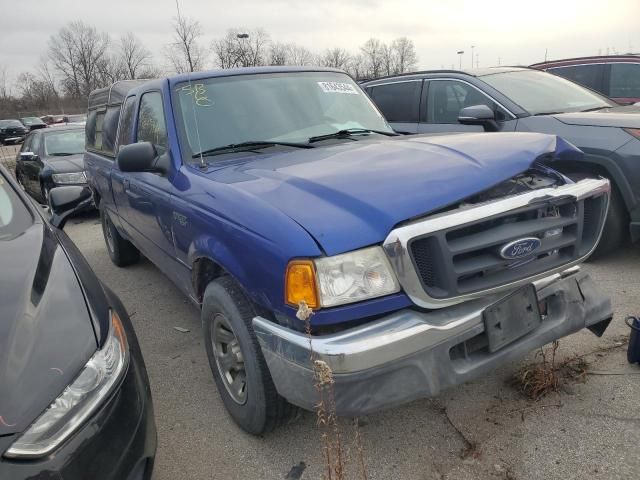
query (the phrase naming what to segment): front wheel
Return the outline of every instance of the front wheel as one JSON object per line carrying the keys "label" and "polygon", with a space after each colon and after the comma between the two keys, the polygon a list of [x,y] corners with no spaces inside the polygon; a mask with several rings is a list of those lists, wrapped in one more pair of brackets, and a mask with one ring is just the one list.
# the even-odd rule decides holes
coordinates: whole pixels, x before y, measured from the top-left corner
{"label": "front wheel", "polygon": [[111,260],[116,266],[123,267],[136,263],[139,259],[140,253],[138,249],[131,243],[120,235],[104,208],[100,208],[100,212],[103,234],[108,253]]}
{"label": "front wheel", "polygon": [[277,393],[264,358],[252,327],[252,318],[257,315],[256,308],[232,278],[225,276],[212,281],[207,287],[203,296],[202,315],[204,341],[209,362],[218,391],[227,410],[236,423],[244,430],[255,435],[267,432],[295,416],[298,409],[289,403]]}

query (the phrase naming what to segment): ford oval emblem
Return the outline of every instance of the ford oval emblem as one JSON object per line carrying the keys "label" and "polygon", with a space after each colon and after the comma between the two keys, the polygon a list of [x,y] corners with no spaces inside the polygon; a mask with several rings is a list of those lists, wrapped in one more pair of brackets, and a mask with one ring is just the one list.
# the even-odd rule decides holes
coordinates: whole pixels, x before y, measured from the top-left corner
{"label": "ford oval emblem", "polygon": [[522,258],[528,256],[534,252],[540,247],[541,243],[540,239],[533,237],[528,237],[515,240],[504,245],[500,250],[500,254],[502,258],[510,260]]}

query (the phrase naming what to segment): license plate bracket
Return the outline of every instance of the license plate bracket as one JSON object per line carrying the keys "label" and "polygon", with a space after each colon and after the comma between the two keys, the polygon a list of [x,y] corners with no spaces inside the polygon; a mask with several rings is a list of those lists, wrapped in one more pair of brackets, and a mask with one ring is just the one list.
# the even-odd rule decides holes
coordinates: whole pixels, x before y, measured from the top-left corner
{"label": "license plate bracket", "polygon": [[535,329],[541,324],[541,316],[539,310],[538,301],[535,286],[529,284],[513,292],[504,298],[484,310],[483,317],[489,345],[489,351],[493,353]]}

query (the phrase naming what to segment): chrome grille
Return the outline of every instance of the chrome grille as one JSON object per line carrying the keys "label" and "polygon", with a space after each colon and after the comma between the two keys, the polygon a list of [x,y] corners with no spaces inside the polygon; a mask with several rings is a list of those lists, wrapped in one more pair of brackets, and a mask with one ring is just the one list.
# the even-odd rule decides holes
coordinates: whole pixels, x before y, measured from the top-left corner
{"label": "chrome grille", "polygon": [[[587,179],[575,184],[537,190],[483,204],[458,209],[398,228],[389,235],[384,246],[403,288],[416,304],[430,308],[448,305],[494,292],[511,288],[562,270],[581,261],[595,248],[601,232],[608,205],[609,182],[602,179]],[[530,255],[515,259],[504,258],[500,253],[501,248],[510,242],[524,238],[532,238],[541,243]]]}

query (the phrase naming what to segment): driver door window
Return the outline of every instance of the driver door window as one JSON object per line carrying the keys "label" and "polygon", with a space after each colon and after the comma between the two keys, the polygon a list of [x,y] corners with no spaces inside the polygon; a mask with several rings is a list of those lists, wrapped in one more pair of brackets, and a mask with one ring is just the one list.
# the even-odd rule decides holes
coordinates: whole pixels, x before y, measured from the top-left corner
{"label": "driver door window", "polygon": [[505,112],[494,102],[476,88],[466,83],[453,80],[434,80],[429,83],[427,95],[426,123],[435,124],[458,124],[458,118],[460,110],[466,107],[478,105],[486,105],[496,113],[496,120],[503,122],[506,118]]}

